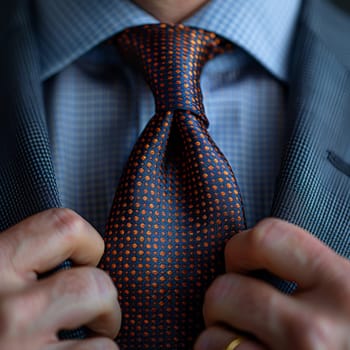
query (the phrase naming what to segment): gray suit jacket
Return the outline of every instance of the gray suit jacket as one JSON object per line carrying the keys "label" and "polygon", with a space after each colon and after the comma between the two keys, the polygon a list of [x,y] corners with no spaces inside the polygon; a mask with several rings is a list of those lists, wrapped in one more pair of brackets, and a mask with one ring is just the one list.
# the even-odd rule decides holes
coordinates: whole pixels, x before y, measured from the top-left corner
{"label": "gray suit jacket", "polygon": [[[309,0],[304,3],[290,65],[291,82],[288,109],[294,121],[293,131],[285,150],[271,215],[299,225],[312,233],[340,254],[350,258],[350,38],[350,19],[323,0]],[[40,77],[40,62],[35,39],[35,23],[30,22],[32,8],[28,2],[19,0],[15,16],[4,18],[1,41],[4,42],[5,34],[11,38],[1,62],[2,77],[0,83],[1,101],[0,144],[0,231],[37,212],[53,207],[61,206],[50,151]],[[278,286],[285,291],[291,291],[290,285],[277,281]]]}

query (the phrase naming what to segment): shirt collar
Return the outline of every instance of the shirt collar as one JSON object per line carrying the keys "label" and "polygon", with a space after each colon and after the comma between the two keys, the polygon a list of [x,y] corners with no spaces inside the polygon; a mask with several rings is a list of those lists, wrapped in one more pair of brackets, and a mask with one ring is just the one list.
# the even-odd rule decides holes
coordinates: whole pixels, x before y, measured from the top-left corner
{"label": "shirt collar", "polygon": [[43,80],[58,72],[70,63],[106,39],[128,27],[151,23],[159,23],[156,19],[128,0],[91,0],[87,1],[65,0],[37,0],[37,10],[38,16],[37,21],[39,49],[41,57],[42,77]]}
{"label": "shirt collar", "polygon": [[185,23],[188,25],[205,27],[208,31],[214,31],[218,34],[228,39],[245,50],[277,78],[283,81],[288,82],[288,77],[289,57],[290,57],[300,9],[301,5],[301,0],[229,0],[216,0],[209,3]]}
{"label": "shirt collar", "polygon": [[[127,27],[151,23],[159,23],[156,19],[128,0],[90,0],[86,2],[67,0],[37,0],[37,22],[39,47],[41,55],[42,79],[46,79],[59,71],[98,44]],[[300,8],[301,0],[213,0],[183,23],[215,32],[243,48],[277,78],[283,81],[288,81],[288,71],[289,59]]]}

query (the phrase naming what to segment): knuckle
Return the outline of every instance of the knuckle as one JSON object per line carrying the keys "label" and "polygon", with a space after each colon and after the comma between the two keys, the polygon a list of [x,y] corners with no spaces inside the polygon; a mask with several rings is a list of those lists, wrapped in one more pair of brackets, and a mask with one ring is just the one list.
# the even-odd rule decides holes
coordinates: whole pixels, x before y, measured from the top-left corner
{"label": "knuckle", "polygon": [[210,304],[214,301],[215,301],[218,295],[216,294],[221,293],[221,288],[220,286],[225,283],[224,278],[224,276],[219,276],[219,277],[215,279],[208,289],[205,294],[204,302],[205,306],[206,304]]}
{"label": "knuckle", "polygon": [[102,294],[103,296],[102,301],[106,303],[106,305],[109,309],[111,305],[115,305],[115,302],[118,296],[117,290],[112,280],[107,273],[99,269],[94,269],[93,272],[93,276],[95,280],[95,285],[97,286],[100,295]]}
{"label": "knuckle", "polygon": [[76,296],[84,296],[88,293],[92,292],[94,288],[93,280],[91,277],[90,269],[73,268],[73,269],[65,271],[60,272],[57,276],[56,283],[52,288],[55,293],[58,297],[63,296],[67,296],[71,295]]}
{"label": "knuckle", "polygon": [[251,232],[249,239],[249,243],[254,251],[270,245],[273,238],[275,232],[283,232],[283,224],[281,220],[273,218],[266,218],[259,222],[256,226]]}
{"label": "knuckle", "polygon": [[70,241],[74,241],[78,240],[83,232],[83,228],[85,225],[84,221],[78,214],[71,210],[66,208],[53,208],[55,209],[50,209],[48,214],[52,220],[54,228],[56,232],[61,234],[63,238],[64,238]]}
{"label": "knuckle", "polygon": [[86,239],[87,232],[89,232],[89,240],[94,243],[90,245],[93,249],[90,253],[95,257],[96,261],[95,264],[97,264],[104,252],[105,248],[105,244],[103,239],[97,232],[93,230],[85,220],[75,212],[73,210],[66,208],[55,208],[48,211],[53,223],[54,231],[58,235],[60,240],[64,240],[69,247],[73,247],[80,242],[84,242]]}
{"label": "knuckle", "polygon": [[106,273],[96,268],[87,268],[75,268],[62,272],[61,271],[55,287],[55,293],[59,296],[66,295],[64,296],[71,295],[77,297],[91,300],[92,299],[96,302],[100,302],[102,307],[104,304],[108,305],[117,298],[117,293],[112,281]]}
{"label": "knuckle", "polygon": [[[97,308],[101,314],[110,314],[111,311],[115,312],[118,308],[117,303],[118,294],[113,282],[109,276],[105,272],[101,270],[96,268],[97,269],[91,269],[91,273],[90,277],[94,286],[93,292],[94,294],[93,298]],[[116,329],[119,330],[119,325]]]}

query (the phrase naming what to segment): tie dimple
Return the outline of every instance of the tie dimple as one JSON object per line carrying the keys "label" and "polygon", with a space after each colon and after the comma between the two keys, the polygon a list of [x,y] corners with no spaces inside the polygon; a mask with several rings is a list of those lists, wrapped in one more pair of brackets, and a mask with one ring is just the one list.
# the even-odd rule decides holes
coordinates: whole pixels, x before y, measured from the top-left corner
{"label": "tie dimple", "polygon": [[135,144],[117,188],[105,235],[106,252],[99,266],[109,272],[118,289],[123,315],[122,329],[117,341],[122,349],[191,349],[194,340],[203,327],[202,308],[204,292],[216,276],[224,271],[223,249],[226,241],[235,233],[245,228],[245,223],[241,198],[237,183],[230,166],[207,132],[208,123],[205,117],[199,80],[203,65],[215,55],[231,48],[231,44],[212,33],[179,25],[173,26],[162,24],[144,26],[127,29],[115,38],[115,42],[124,55],[135,58],[140,64],[155,97],[156,113]]}

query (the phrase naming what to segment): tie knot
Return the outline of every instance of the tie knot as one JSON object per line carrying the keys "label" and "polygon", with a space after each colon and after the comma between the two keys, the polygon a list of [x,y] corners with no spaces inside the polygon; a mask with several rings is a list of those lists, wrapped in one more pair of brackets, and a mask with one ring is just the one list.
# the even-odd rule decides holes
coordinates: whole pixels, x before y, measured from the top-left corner
{"label": "tie knot", "polygon": [[216,55],[232,48],[232,44],[214,34],[201,29],[196,29],[182,25],[154,24],[128,28],[114,38],[119,50],[127,57],[138,61],[142,68],[146,79],[154,95],[157,112],[170,111],[177,109],[189,110],[199,115],[204,116],[204,110],[200,85],[200,74],[205,63]]}

